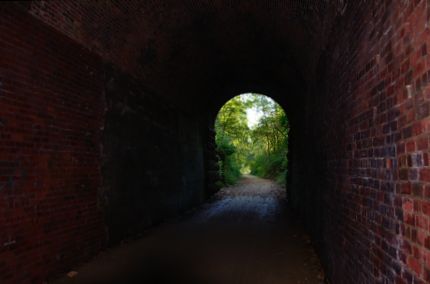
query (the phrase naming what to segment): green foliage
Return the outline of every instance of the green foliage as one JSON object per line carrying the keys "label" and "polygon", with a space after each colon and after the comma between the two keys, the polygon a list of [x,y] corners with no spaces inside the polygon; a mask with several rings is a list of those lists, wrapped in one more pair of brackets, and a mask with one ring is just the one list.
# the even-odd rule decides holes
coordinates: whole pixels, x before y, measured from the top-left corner
{"label": "green foliage", "polygon": [[287,159],[285,154],[279,152],[275,152],[267,155],[264,153],[256,157],[252,164],[251,169],[251,174],[261,177],[273,179],[280,184],[285,184],[287,171]]}
{"label": "green foliage", "polygon": [[246,141],[249,135],[249,131],[246,114],[247,102],[243,100],[239,97],[235,97],[223,106],[219,113],[215,124],[216,136],[217,151],[219,158],[219,162],[220,176],[225,184],[234,184],[239,178],[241,174],[241,170],[246,162],[245,156],[246,150]]}
{"label": "green foliage", "polygon": [[[223,106],[218,115],[215,125],[217,150],[219,161],[220,176],[224,184],[234,184],[239,178],[242,173],[250,173],[261,177],[274,179],[280,183],[285,185],[285,180],[287,168],[288,128],[288,120],[282,108],[269,98],[261,95],[251,94],[238,96],[229,101]],[[248,127],[247,112],[250,108],[261,114],[258,124]]]}
{"label": "green foliage", "polygon": [[251,166],[251,173],[261,177],[274,179],[281,184],[285,184],[287,172],[288,158],[287,160],[288,142],[288,131],[289,127],[287,118],[284,112],[280,106],[270,101],[266,98],[262,98],[257,102],[260,104],[261,108],[265,110],[264,115],[260,120],[258,124],[252,131],[252,135],[255,146],[254,147],[255,158]]}
{"label": "green foliage", "polygon": [[219,175],[222,177],[223,183],[222,185],[230,185],[235,184],[241,175],[239,166],[237,163],[236,155],[237,151],[234,145],[230,142],[228,138],[224,136],[220,136],[222,137],[217,137],[217,151],[219,158]]}

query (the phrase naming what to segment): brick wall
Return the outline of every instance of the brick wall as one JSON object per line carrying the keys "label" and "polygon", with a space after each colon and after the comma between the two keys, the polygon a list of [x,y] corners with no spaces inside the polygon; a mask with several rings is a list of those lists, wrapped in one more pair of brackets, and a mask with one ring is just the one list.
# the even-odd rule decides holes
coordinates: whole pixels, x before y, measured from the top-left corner
{"label": "brick wall", "polygon": [[186,210],[201,203],[207,195],[205,193],[205,180],[202,135],[200,131],[202,119],[192,114],[187,114],[175,108],[152,93],[140,81],[133,79],[130,75],[121,72],[114,68],[106,68],[106,97],[107,107],[105,123],[103,134],[103,206],[108,233],[109,244],[117,244],[125,238],[134,238],[150,226],[157,224]]}
{"label": "brick wall", "polygon": [[104,105],[101,62],[97,57],[10,4],[1,4],[0,9],[0,283],[42,283],[47,277],[68,269],[73,265],[87,259],[101,248],[105,238],[101,211],[97,203],[98,189],[101,185],[100,164],[100,141]]}
{"label": "brick wall", "polygon": [[[221,99],[210,89],[213,85],[220,90],[227,79],[233,84],[261,79],[268,84],[288,86],[297,81],[277,62],[287,54],[298,55],[284,61],[285,65],[298,63],[308,79],[312,79],[312,64],[319,53],[305,53],[309,46],[318,48],[328,42],[321,53],[314,85],[301,83],[293,89],[285,87],[285,103],[292,122],[289,201],[301,212],[318,247],[330,279],[335,283],[430,283],[430,168],[428,159],[430,97],[428,60],[430,13],[428,1],[382,1],[341,1],[347,8],[338,9],[334,24],[325,18],[323,31],[332,31],[313,45],[304,34],[312,21],[294,15],[300,21],[270,31],[280,31],[275,45],[271,37],[262,45],[250,44],[251,40],[271,33],[251,33],[271,18],[269,13],[258,21],[261,6],[243,5],[218,14],[210,5],[199,7],[172,4],[166,8],[156,0],[140,7],[135,0],[123,6],[108,1],[102,3],[63,1],[41,1],[20,5],[35,17],[49,25],[45,26],[8,5],[1,5],[0,34],[0,152],[0,225],[1,229],[0,276],[12,283],[37,282],[78,262],[97,251],[106,239],[96,202],[100,179],[100,128],[106,126],[105,138],[114,143],[103,150],[105,170],[118,173],[114,167],[124,163],[149,174],[145,182],[125,170],[120,177],[111,174],[102,187],[102,200],[113,201],[103,206],[110,239],[119,239],[136,232],[169,214],[168,209],[178,212],[201,198],[200,191],[186,191],[188,185],[198,189],[202,183],[202,153],[206,155],[198,134],[203,132],[198,115],[185,114],[171,106],[182,103],[203,113]],[[121,72],[102,77],[104,69],[98,56],[117,65]],[[253,21],[243,25],[233,21],[242,9],[254,14]],[[170,169],[172,183],[163,184],[163,163],[168,161],[174,156]],[[127,203],[130,198],[136,201],[158,200],[154,208]],[[109,99],[107,124],[102,120],[104,92]],[[248,77],[239,66],[245,62],[245,69],[262,70]],[[207,91],[189,91],[195,84],[208,87]],[[172,103],[167,107],[156,96],[166,96]],[[115,222],[122,224],[119,213],[127,220],[127,227],[116,227]],[[223,26],[215,25],[220,14],[226,17]],[[311,10],[310,1],[303,1],[303,11]],[[194,156],[191,166],[184,167],[188,155]],[[233,70],[231,74],[221,76],[223,70]],[[159,111],[169,113],[166,117],[157,115]],[[287,28],[304,25],[304,30]],[[109,90],[112,79],[117,89]],[[221,0],[216,6],[226,8]],[[121,71],[130,73],[122,79]],[[130,10],[137,17],[128,17]],[[86,50],[73,43],[78,41]],[[139,100],[134,94],[144,94]]]}
{"label": "brick wall", "polygon": [[[0,6],[0,158],[0,283],[41,283],[71,269],[81,262],[92,257],[108,244],[113,245],[126,238],[136,237],[146,228],[200,203],[209,193],[205,191],[204,154],[205,148],[201,133],[206,125],[199,113],[186,113],[174,107],[148,88],[145,83],[124,72],[128,67],[117,62],[117,66],[112,65],[111,58],[87,41],[81,46],[81,39],[70,34],[69,21],[79,19],[78,15],[70,15],[65,11],[74,12],[73,3],[65,1],[61,4],[64,10],[42,19],[60,21],[44,23],[32,16],[27,9],[33,5],[25,3],[9,3]],[[57,18],[60,14],[66,18]]]}
{"label": "brick wall", "polygon": [[319,71],[319,80],[310,98],[310,110],[303,119],[302,147],[297,151],[303,160],[301,177],[314,178],[304,183],[297,194],[301,196],[300,206],[318,245],[330,279],[335,283],[430,283],[430,214],[429,143],[430,121],[429,113],[430,89],[429,83],[430,1],[351,1],[345,14],[339,17],[331,35],[327,49],[320,62]]}

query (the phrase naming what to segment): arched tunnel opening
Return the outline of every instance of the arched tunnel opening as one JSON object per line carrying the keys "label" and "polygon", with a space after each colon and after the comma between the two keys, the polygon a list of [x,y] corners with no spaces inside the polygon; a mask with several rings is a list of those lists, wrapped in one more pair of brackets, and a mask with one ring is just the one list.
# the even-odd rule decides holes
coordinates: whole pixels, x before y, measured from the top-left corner
{"label": "arched tunnel opening", "polygon": [[251,175],[274,180],[282,186],[286,186],[286,181],[288,162],[288,139],[289,125],[287,116],[282,107],[269,97],[265,95],[253,93],[244,93],[234,97],[228,101],[222,106],[217,115],[215,121],[215,141],[218,163],[219,187],[233,185],[244,175]]}
{"label": "arched tunnel opening", "polygon": [[[187,237],[196,241],[196,247],[187,251],[198,254],[197,227],[178,228],[180,221],[203,212],[211,212],[219,204],[241,205],[244,200],[258,200],[240,194],[235,197],[221,194],[215,127],[217,113],[227,101],[245,90],[268,95],[285,109],[289,121],[287,196],[277,199],[288,222],[261,222],[255,227],[250,216],[238,218],[240,226],[230,226],[260,237],[262,250],[238,250],[228,265],[246,270],[213,270],[212,276],[226,275],[260,283],[274,283],[283,277],[294,277],[294,266],[284,261],[296,250],[311,248],[316,251],[326,279],[332,283],[430,283],[430,196],[429,133],[430,109],[428,56],[430,1],[301,0],[127,1],[7,1],[0,4],[0,283],[49,283],[71,270],[65,281],[78,281],[87,275],[84,267],[92,267],[96,271],[116,271],[121,265],[90,266],[101,252],[113,250],[122,262],[121,249],[128,250],[140,264],[133,268],[163,272],[163,266],[173,267],[182,260],[165,263],[153,249],[165,247],[159,255],[183,255],[172,245]],[[205,246],[197,256],[216,261],[227,246],[234,251],[235,247],[209,237],[214,247]],[[188,257],[173,275],[186,282],[189,275]],[[251,274],[268,252],[274,258],[261,268],[270,274]],[[296,227],[310,239],[296,241],[286,228]],[[149,247],[148,258],[142,259],[135,246],[120,246],[126,243]],[[169,243],[160,231],[173,221],[167,235],[178,237]],[[207,226],[216,236],[227,228]],[[265,228],[274,225],[276,234],[265,235]],[[199,282],[201,275],[193,275],[191,282]]]}

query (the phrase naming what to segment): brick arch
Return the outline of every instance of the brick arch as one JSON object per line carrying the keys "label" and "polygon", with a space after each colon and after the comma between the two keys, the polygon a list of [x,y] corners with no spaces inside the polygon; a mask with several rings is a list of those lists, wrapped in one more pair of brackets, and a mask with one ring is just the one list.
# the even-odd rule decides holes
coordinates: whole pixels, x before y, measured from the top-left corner
{"label": "brick arch", "polygon": [[202,202],[212,192],[208,187],[211,146],[207,140],[211,110],[230,95],[246,89],[269,93],[285,107],[292,123],[291,158],[295,165],[290,171],[291,206],[297,210],[313,235],[329,277],[335,283],[425,283],[430,281],[429,250],[429,134],[428,1],[318,1],[306,0],[264,1],[190,1],[58,1],[0,3],[0,209],[0,267],[0,281],[8,283],[41,282],[93,256],[103,247],[137,235],[145,229]]}
{"label": "brick arch", "polygon": [[[311,80],[319,55],[319,49],[325,30],[329,30],[336,14],[336,2],[327,3],[319,1],[242,1],[231,2],[223,0],[215,1],[147,1],[143,2],[135,0],[120,4],[110,0],[100,3],[85,1],[73,4],[68,0],[54,3],[47,1],[36,1],[26,5],[29,13],[81,44],[136,78],[144,78],[146,87],[178,105],[189,99],[197,100],[205,97],[197,94],[207,93],[207,86],[223,84],[238,74],[260,69],[264,72],[241,75],[254,78],[267,77],[278,77],[280,81],[286,78],[283,73],[288,72],[294,76],[297,72],[308,81]],[[181,93],[180,99],[175,100],[176,96],[169,97],[169,94]]]}

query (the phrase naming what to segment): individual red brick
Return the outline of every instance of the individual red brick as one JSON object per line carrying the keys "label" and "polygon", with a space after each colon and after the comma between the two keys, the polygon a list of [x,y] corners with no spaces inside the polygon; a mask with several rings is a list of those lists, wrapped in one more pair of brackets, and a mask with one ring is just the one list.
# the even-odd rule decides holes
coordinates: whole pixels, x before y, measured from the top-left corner
{"label": "individual red brick", "polygon": [[415,222],[418,227],[422,228],[422,229],[427,231],[429,227],[428,217],[427,219],[425,216],[418,215],[416,216],[416,220]]}
{"label": "individual red brick", "polygon": [[398,154],[402,154],[405,153],[406,149],[406,145],[405,143],[401,143],[397,146],[397,150]]}
{"label": "individual red brick", "polygon": [[[427,236],[425,232],[422,230],[417,230],[417,243],[421,246],[425,246],[425,241]],[[414,257],[419,259],[421,257],[421,253],[422,253],[420,249],[416,247],[414,247]]]}
{"label": "individual red brick", "polygon": [[430,182],[430,169],[424,168],[426,169],[421,169],[420,172],[420,179],[421,181]]}
{"label": "individual red brick", "polygon": [[430,202],[426,201],[424,201],[420,204],[422,204],[422,210],[423,214],[428,215],[426,216],[430,216]]}
{"label": "individual red brick", "polygon": [[399,185],[400,189],[400,193],[403,194],[411,194],[411,184],[408,182],[404,183],[402,183]]}
{"label": "individual red brick", "polygon": [[423,165],[426,167],[430,166],[429,161],[429,155],[426,151],[426,153],[423,153]]}
{"label": "individual red brick", "polygon": [[402,168],[404,169],[400,169],[399,172],[399,176],[400,180],[405,180],[405,181],[409,180],[409,170],[406,168]]}
{"label": "individual red brick", "polygon": [[419,138],[419,139],[417,143],[417,149],[422,151],[423,150],[427,150],[428,148],[428,137],[423,137]]}
{"label": "individual red brick", "polygon": [[403,207],[404,212],[410,213],[414,211],[414,206],[413,201],[406,199],[403,202],[402,209]]}
{"label": "individual red brick", "polygon": [[420,261],[412,256],[411,255],[408,259],[407,263],[408,267],[418,275],[420,275],[422,270],[422,267]]}
{"label": "individual red brick", "polygon": [[426,198],[430,198],[430,185],[426,185],[424,188],[424,197]]}
{"label": "individual red brick", "polygon": [[[404,212],[404,220],[405,224],[412,225],[410,226],[415,226],[415,217],[413,213],[408,213]],[[408,228],[410,234],[411,231],[410,230],[412,229]]]}
{"label": "individual red brick", "polygon": [[428,249],[430,249],[430,236],[427,236],[425,240],[425,247]]}
{"label": "individual red brick", "polygon": [[414,211],[417,212],[421,212],[422,208],[422,201],[419,199],[414,199],[413,203],[414,205]]}
{"label": "individual red brick", "polygon": [[424,280],[428,282],[426,283],[430,283],[430,269],[426,268],[424,274]]}
{"label": "individual red brick", "polygon": [[416,150],[416,145],[415,141],[410,141],[406,143],[406,150],[408,153],[413,152],[417,151]]}

